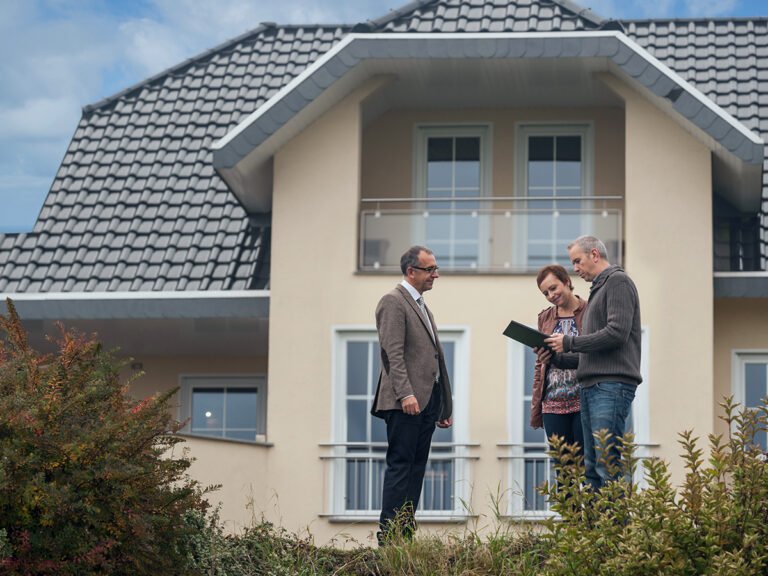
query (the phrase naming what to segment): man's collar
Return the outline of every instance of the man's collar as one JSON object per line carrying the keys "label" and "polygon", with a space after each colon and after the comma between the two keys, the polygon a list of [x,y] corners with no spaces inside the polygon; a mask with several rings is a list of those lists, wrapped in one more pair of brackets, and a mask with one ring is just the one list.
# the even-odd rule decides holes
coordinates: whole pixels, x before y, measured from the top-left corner
{"label": "man's collar", "polygon": [[421,296],[421,294],[409,283],[405,280],[404,279],[401,283],[401,284],[409,293],[413,298],[416,302]]}
{"label": "man's collar", "polygon": [[613,269],[617,267],[614,265],[610,265],[602,271],[593,279],[592,284],[590,291],[598,287],[605,281],[606,277],[610,275]]}

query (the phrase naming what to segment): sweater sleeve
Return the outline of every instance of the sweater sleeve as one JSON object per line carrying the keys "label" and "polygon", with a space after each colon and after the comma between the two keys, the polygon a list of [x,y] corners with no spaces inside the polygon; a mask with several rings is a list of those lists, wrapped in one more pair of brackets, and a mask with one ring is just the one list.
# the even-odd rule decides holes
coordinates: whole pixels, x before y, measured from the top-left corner
{"label": "sweater sleeve", "polygon": [[559,354],[554,354],[550,362],[554,366],[561,369],[575,369],[578,367],[579,359],[579,355],[576,353],[563,353]]}
{"label": "sweater sleeve", "polygon": [[610,278],[603,287],[606,304],[606,325],[598,330],[587,335],[568,337],[564,338],[564,348],[566,352],[591,352],[618,348],[627,342],[630,336],[637,297],[634,289],[628,280],[621,278]]}

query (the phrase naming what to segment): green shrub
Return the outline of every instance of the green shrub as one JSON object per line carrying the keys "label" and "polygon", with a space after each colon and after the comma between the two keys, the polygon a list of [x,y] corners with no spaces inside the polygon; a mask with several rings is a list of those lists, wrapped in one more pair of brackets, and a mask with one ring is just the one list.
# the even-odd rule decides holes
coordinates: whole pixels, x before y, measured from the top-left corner
{"label": "green shrub", "polygon": [[127,396],[127,385],[119,380],[120,363],[94,340],[63,330],[53,341],[57,351],[44,355],[30,348],[26,334],[10,300],[7,316],[0,316],[0,570],[4,574],[119,574],[189,574],[185,563],[190,553],[184,546],[196,527],[183,519],[189,511],[205,511],[204,491],[185,474],[190,462],[176,447],[182,439],[173,435],[179,425],[170,418],[168,401],[173,392],[135,402]]}
{"label": "green shrub", "polygon": [[[655,574],[688,576],[717,575],[756,575],[768,573],[768,467],[763,453],[753,442],[755,431],[765,431],[768,421],[766,409],[738,412],[732,398],[722,404],[730,433],[726,441],[719,435],[710,435],[707,466],[703,451],[690,431],[679,435],[686,475],[683,484],[677,488],[671,484],[667,463],[657,459],[642,461],[646,486],[641,490],[630,480],[638,464],[630,436],[621,441],[623,479],[608,485],[596,494],[584,486],[583,463],[575,456],[573,448],[556,441],[553,446],[561,489],[551,486],[544,489],[562,519],[549,522],[547,558],[542,574],[575,576],[584,575],[637,576]],[[605,444],[609,438],[603,434],[597,442]]]}

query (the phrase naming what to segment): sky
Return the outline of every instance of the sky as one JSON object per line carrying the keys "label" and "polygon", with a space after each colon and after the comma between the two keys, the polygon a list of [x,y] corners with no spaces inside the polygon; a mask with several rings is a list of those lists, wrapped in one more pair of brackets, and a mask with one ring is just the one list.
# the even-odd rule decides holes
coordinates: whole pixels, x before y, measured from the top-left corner
{"label": "sky", "polygon": [[[79,120],[83,106],[94,103],[257,26],[262,22],[295,23],[338,23],[351,24],[384,16],[391,10],[408,4],[408,0],[0,0],[0,232],[30,232]],[[768,16],[768,0],[574,0],[607,19]]]}

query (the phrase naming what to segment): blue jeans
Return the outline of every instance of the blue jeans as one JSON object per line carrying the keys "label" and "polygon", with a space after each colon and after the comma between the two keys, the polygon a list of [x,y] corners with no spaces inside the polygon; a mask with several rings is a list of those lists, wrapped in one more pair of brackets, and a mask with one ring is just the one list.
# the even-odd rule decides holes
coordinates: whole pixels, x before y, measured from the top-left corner
{"label": "blue jeans", "polygon": [[594,490],[600,489],[606,482],[616,479],[616,475],[610,475],[601,454],[597,453],[594,433],[606,429],[611,435],[607,448],[608,449],[607,460],[618,463],[619,453],[615,440],[625,433],[626,420],[630,412],[632,402],[635,396],[636,385],[606,381],[581,389],[581,414],[584,442],[583,448],[587,480]]}

